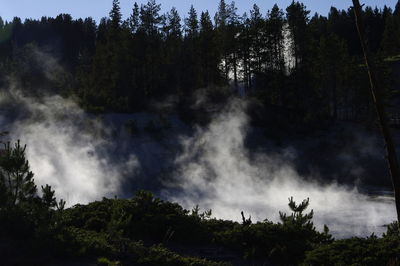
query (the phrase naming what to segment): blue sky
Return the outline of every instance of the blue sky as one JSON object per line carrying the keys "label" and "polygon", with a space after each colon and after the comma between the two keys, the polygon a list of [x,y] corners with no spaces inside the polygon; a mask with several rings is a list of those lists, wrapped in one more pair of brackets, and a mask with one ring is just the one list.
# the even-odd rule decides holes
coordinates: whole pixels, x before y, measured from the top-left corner
{"label": "blue sky", "polygon": [[[110,9],[112,0],[0,0],[0,16],[5,20],[10,20],[15,16],[23,18],[39,18],[42,16],[55,16],[61,13],[70,13],[74,18],[85,17],[91,17],[98,21],[102,17],[107,16]],[[182,17],[186,16],[188,10],[192,3],[198,11],[208,9],[213,15],[217,7],[218,0],[158,0],[157,2],[161,4],[163,12],[168,10],[172,7],[176,7],[179,11]],[[316,12],[325,15],[329,12],[330,6],[334,5],[338,8],[342,9],[346,9],[351,5],[351,0],[304,0],[303,2],[312,13]],[[285,8],[290,4],[291,0],[255,0],[251,1],[245,0],[235,0],[240,14],[250,9],[255,2],[265,14],[276,2],[281,8]],[[382,7],[387,5],[393,8],[398,0],[360,0],[367,5]],[[134,0],[120,0],[123,16],[127,17],[131,11]],[[143,3],[148,2],[139,0],[138,3]]]}

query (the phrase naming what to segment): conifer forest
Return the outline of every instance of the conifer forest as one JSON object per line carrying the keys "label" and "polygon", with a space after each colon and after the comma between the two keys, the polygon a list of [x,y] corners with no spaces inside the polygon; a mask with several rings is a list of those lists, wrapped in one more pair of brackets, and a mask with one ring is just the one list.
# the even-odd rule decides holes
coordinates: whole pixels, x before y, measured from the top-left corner
{"label": "conifer forest", "polygon": [[[209,10],[196,8],[197,0],[184,13],[181,6],[165,9],[166,0],[101,0],[109,5],[100,20],[63,13],[56,16],[20,17],[10,13],[11,0],[0,0],[0,36],[0,265],[144,265],[149,266],[376,265],[400,265],[400,52],[400,1],[374,1],[372,7],[360,0],[346,1],[346,9],[332,7],[319,14],[313,1],[277,1],[265,9],[251,2],[219,0],[208,4]],[[40,8],[48,0],[34,4]],[[31,8],[20,4],[20,10]],[[78,7],[78,1],[69,4]]]}

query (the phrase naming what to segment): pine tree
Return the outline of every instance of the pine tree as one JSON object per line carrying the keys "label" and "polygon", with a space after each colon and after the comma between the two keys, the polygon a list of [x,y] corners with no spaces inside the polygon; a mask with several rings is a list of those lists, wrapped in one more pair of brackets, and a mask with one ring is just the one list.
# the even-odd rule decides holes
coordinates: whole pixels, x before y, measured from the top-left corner
{"label": "pine tree", "polygon": [[215,27],[218,28],[222,28],[226,26],[228,22],[229,17],[229,13],[227,3],[226,5],[225,0],[220,0],[217,12],[215,15],[214,19],[215,21]]}
{"label": "pine tree", "polygon": [[395,8],[393,14],[395,17],[399,17],[400,15],[400,0],[398,0],[395,6]]}
{"label": "pine tree", "polygon": [[120,27],[121,23],[122,17],[120,9],[120,4],[119,0],[113,0],[112,8],[109,14],[111,20],[111,24],[113,28],[113,29],[117,29]]}
{"label": "pine tree", "polygon": [[134,4],[133,10],[132,8],[132,13],[129,19],[129,26],[132,33],[136,33],[137,29],[138,30],[140,23],[140,12],[139,7],[136,1]]}
{"label": "pine tree", "polygon": [[311,86],[309,86],[310,78],[310,70],[309,63],[311,58],[309,53],[312,49],[307,24],[309,20],[309,13],[310,13],[302,3],[296,2],[293,1],[290,6],[288,6],[286,10],[287,11],[286,18],[287,16],[288,29],[290,33],[291,45],[290,49],[293,65],[291,76],[291,88],[287,90],[291,90],[287,93],[292,95],[291,104],[303,117],[309,117],[310,113],[306,110],[312,105],[306,103],[314,98],[313,91]]}
{"label": "pine tree", "polygon": [[170,37],[177,38],[181,38],[182,34],[182,30],[181,19],[177,10],[174,6],[167,15],[167,19],[168,35]]}
{"label": "pine tree", "polygon": [[138,62],[135,67],[134,72],[136,77],[135,82],[142,92],[138,95],[143,95],[147,98],[164,96],[168,89],[167,85],[165,68],[164,67],[166,53],[165,44],[169,30],[167,25],[168,19],[166,15],[160,15],[161,5],[157,4],[155,0],[149,0],[147,4],[140,6],[139,17],[140,25],[134,38],[135,54],[135,61]]}
{"label": "pine tree", "polygon": [[[181,82],[181,94],[182,98],[187,98],[192,93],[194,89],[198,88],[202,85],[201,82],[201,70],[199,36],[199,27],[200,29],[197,13],[192,5],[188,13],[188,16],[185,20],[185,34],[182,52],[181,63],[180,67],[182,71]],[[182,102],[186,100],[188,99],[182,99]]]}
{"label": "pine tree", "polygon": [[[319,46],[317,59],[314,60],[315,66],[314,74],[319,75],[317,85],[322,90],[319,94],[322,98],[319,102],[321,103],[320,110],[322,115],[324,112],[337,120],[340,101],[343,102],[340,89],[343,85],[346,75],[347,65],[349,61],[346,43],[334,34],[331,34],[327,37],[322,37]],[[317,106],[317,103],[313,104]]]}
{"label": "pine tree", "polygon": [[203,86],[208,87],[215,84],[219,82],[220,75],[219,72],[219,68],[220,58],[216,42],[215,32],[214,31],[213,26],[210,15],[208,11],[201,13],[200,24],[200,53],[202,73]]}
{"label": "pine tree", "polygon": [[253,59],[250,64],[252,64],[251,69],[259,75],[263,70],[263,66],[265,62],[264,52],[266,44],[265,27],[265,21],[262,15],[258,6],[254,3],[253,8],[250,12],[250,32],[252,41],[251,50]]}
{"label": "pine tree", "polygon": [[162,18],[159,14],[159,13],[161,9],[161,4],[157,4],[155,0],[149,0],[148,3],[140,8],[140,18],[141,24],[140,29],[150,36],[157,34],[159,26],[162,20]]}
{"label": "pine tree", "polygon": [[391,56],[398,55],[400,52],[400,31],[396,24],[396,19],[392,16],[388,16],[386,19],[385,25],[385,29],[383,34],[383,38],[381,44],[381,49],[384,55],[387,56]]}
{"label": "pine tree", "polygon": [[169,85],[164,86],[163,93],[170,93],[175,94],[178,92],[180,85],[180,74],[179,67],[181,63],[182,37],[182,32],[181,19],[179,13],[174,7],[166,14],[165,38],[165,42],[163,50],[164,58],[162,63],[164,68],[163,72],[165,73],[165,79],[167,79],[163,82]]}
{"label": "pine tree", "polygon": [[[393,13],[394,27],[396,28],[395,33],[394,39],[400,39],[400,0],[399,0],[396,5]],[[385,36],[384,37],[385,39]]]}
{"label": "pine tree", "polygon": [[252,74],[250,60],[251,62],[251,47],[250,20],[248,17],[247,13],[244,13],[240,19],[240,25],[238,43],[239,47],[238,48],[238,53],[242,66],[242,70],[238,71],[242,76],[245,88],[248,92],[252,87]]}
{"label": "pine tree", "polygon": [[229,64],[228,37],[228,32],[227,28],[229,16],[229,12],[228,7],[224,0],[220,0],[219,4],[218,9],[214,17],[215,26],[216,32],[216,39],[217,37],[216,43],[218,46],[218,50],[222,57],[222,67],[226,81],[228,81],[230,68]]}
{"label": "pine tree", "polygon": [[238,35],[240,31],[240,25],[239,17],[237,14],[237,7],[235,6],[235,2],[231,2],[228,9],[229,16],[228,20],[227,33],[227,52],[229,56],[229,60],[228,62],[233,72],[234,83],[235,87],[238,87],[238,83],[239,61],[239,48]]}
{"label": "pine tree", "polygon": [[199,28],[199,23],[197,13],[192,4],[190,10],[188,14],[188,18],[185,19],[185,33],[188,38],[194,38],[198,36]]}
{"label": "pine tree", "polygon": [[11,207],[22,203],[31,201],[37,194],[37,188],[34,182],[34,174],[30,171],[30,167],[25,155],[26,146],[21,146],[19,141],[13,146],[9,143],[6,144],[4,149],[1,154],[0,159],[0,186],[5,194],[3,196],[6,200],[0,203],[6,206]]}
{"label": "pine tree", "polygon": [[312,231],[316,231],[315,230],[312,220],[314,215],[314,213],[312,209],[308,214],[304,214],[304,212],[309,206],[309,199],[304,200],[301,204],[296,204],[292,196],[290,199],[289,197],[289,204],[288,204],[292,212],[293,213],[289,216],[288,216],[284,213],[280,212],[280,219],[283,224],[283,225],[287,226],[300,228],[304,228],[308,229]]}
{"label": "pine tree", "polygon": [[293,52],[295,68],[297,70],[305,58],[306,54],[307,44],[307,24],[309,20],[308,14],[309,16],[310,11],[306,10],[306,7],[301,3],[293,1],[290,6],[286,8],[287,14],[287,20],[289,28],[293,42],[292,52]]}
{"label": "pine tree", "polygon": [[279,8],[277,4],[275,4],[272,9],[272,10],[268,12],[268,20],[267,20],[269,32],[269,41],[271,44],[270,46],[272,50],[272,54],[271,58],[272,64],[272,68],[279,71],[284,71],[284,38],[283,34],[284,20],[284,15],[283,11]]}

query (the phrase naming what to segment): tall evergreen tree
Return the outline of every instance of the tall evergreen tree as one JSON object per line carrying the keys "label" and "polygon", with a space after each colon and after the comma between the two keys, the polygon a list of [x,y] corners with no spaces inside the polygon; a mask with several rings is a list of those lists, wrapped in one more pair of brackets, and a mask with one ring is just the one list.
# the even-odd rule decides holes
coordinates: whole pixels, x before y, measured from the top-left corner
{"label": "tall evergreen tree", "polygon": [[217,38],[216,42],[219,52],[222,56],[222,62],[221,62],[224,75],[226,81],[228,81],[230,68],[229,64],[228,37],[228,30],[227,28],[229,16],[229,9],[227,5],[224,0],[220,0],[217,11],[214,18],[216,33],[215,37]]}
{"label": "tall evergreen tree", "polygon": [[287,20],[292,40],[293,40],[292,45],[292,51],[294,59],[294,68],[297,70],[299,66],[305,58],[306,54],[307,44],[307,24],[309,20],[309,15],[310,11],[306,10],[306,8],[303,3],[293,1],[290,6],[288,6],[286,10],[287,12]]}
{"label": "tall evergreen tree", "polygon": [[5,194],[3,194],[5,201],[1,202],[0,204],[9,208],[19,204],[26,203],[33,200],[36,196],[37,190],[33,177],[34,176],[30,169],[29,163],[26,158],[25,155],[26,146],[21,146],[19,140],[13,148],[8,142],[0,157],[0,186]]}
{"label": "tall evergreen tree", "polygon": [[182,36],[182,28],[180,15],[175,7],[173,7],[167,15],[167,27],[168,31],[167,35],[170,37],[175,38],[181,38]]}
{"label": "tall evergreen tree", "polygon": [[251,87],[251,82],[250,59],[251,38],[250,33],[250,20],[246,12],[240,17],[240,25],[238,43],[239,43],[238,52],[242,67],[241,71],[239,71],[242,77],[244,85],[246,91],[249,91]]}
{"label": "tall evergreen tree", "polygon": [[283,101],[284,81],[286,77],[285,68],[284,47],[285,49],[284,36],[284,25],[285,23],[283,11],[275,4],[271,11],[268,11],[266,20],[265,41],[266,52],[264,54],[264,59],[266,66],[265,73],[264,73],[266,81],[262,84],[266,89],[270,103],[276,105],[282,105]]}
{"label": "tall evergreen tree", "polygon": [[130,15],[129,22],[129,26],[132,33],[136,33],[137,29],[138,30],[140,23],[140,12],[139,7],[136,1],[132,10],[132,14]]}
{"label": "tall evergreen tree", "polygon": [[266,60],[265,55],[266,38],[265,27],[265,21],[262,15],[258,6],[254,3],[253,8],[250,12],[250,32],[252,41],[251,50],[252,54],[251,69],[259,76],[263,71],[264,64]]}
{"label": "tall evergreen tree", "polygon": [[199,23],[197,13],[193,5],[191,5],[190,10],[188,14],[188,16],[185,20],[185,34],[190,38],[192,38],[197,37],[199,30]]}
{"label": "tall evergreen tree", "polygon": [[219,83],[219,70],[218,66],[220,62],[219,53],[217,49],[215,33],[213,27],[210,15],[208,11],[201,13],[200,20],[200,56],[201,60],[202,74],[203,86],[207,87],[211,85]]}
{"label": "tall evergreen tree", "polygon": [[283,29],[285,21],[284,20],[284,15],[283,11],[279,8],[277,4],[275,4],[271,11],[268,12],[268,18],[267,25],[268,29],[270,46],[272,50],[271,60],[272,68],[276,70],[283,71],[284,69],[284,42]]}
{"label": "tall evergreen tree", "polygon": [[112,8],[109,14],[111,20],[111,24],[114,29],[118,29],[119,28],[121,24],[122,16],[120,9],[120,4],[119,0],[113,0],[112,7]]}
{"label": "tall evergreen tree", "polygon": [[157,4],[155,0],[149,0],[146,5],[142,5],[140,9],[140,18],[141,24],[140,28],[148,35],[154,35],[158,33],[158,31],[162,18],[159,13],[161,9],[161,5]]}
{"label": "tall evergreen tree", "polygon": [[143,45],[141,48],[141,62],[142,88],[144,89],[146,97],[161,97],[164,95],[161,88],[166,85],[163,79],[164,74],[162,66],[163,54],[162,55],[163,43],[160,32],[162,22],[166,18],[159,14],[162,5],[157,4],[155,0],[149,0],[146,5],[142,5],[140,9],[140,18],[141,24],[139,28],[140,34],[144,34],[143,39]]}
{"label": "tall evergreen tree", "polygon": [[167,85],[163,88],[164,93],[167,92],[174,94],[178,92],[180,85],[180,74],[179,67],[181,62],[182,36],[182,30],[181,19],[176,8],[173,7],[165,16],[166,19],[164,28],[165,42],[163,52],[164,58],[163,62],[166,81],[165,82]]}
{"label": "tall evergreen tree", "polygon": [[233,72],[233,76],[234,82],[235,87],[238,87],[238,83],[239,61],[239,46],[238,37],[240,30],[240,25],[239,17],[237,14],[237,8],[233,0],[229,6],[228,12],[229,14],[227,30],[227,52],[229,55],[229,65]]}
{"label": "tall evergreen tree", "polygon": [[192,5],[188,13],[188,17],[184,21],[185,25],[184,26],[185,32],[182,55],[181,62],[182,75],[181,78],[181,93],[182,97],[187,97],[193,90],[202,86],[201,79],[201,70],[199,36],[199,31],[200,27],[197,12]]}
{"label": "tall evergreen tree", "polygon": [[400,15],[400,0],[398,0],[395,6],[395,8],[393,14],[395,17],[399,17]]}
{"label": "tall evergreen tree", "polygon": [[395,17],[391,15],[390,15],[386,17],[385,26],[385,31],[384,29],[383,37],[381,43],[381,49],[384,55],[387,56],[391,56],[400,54],[400,31],[395,19]]}
{"label": "tall evergreen tree", "polygon": [[225,0],[220,0],[218,7],[217,13],[215,15],[214,19],[216,28],[222,28],[226,26],[228,22],[229,16],[229,10],[228,6],[225,2]]}
{"label": "tall evergreen tree", "polygon": [[312,105],[306,103],[308,101],[313,99],[312,92],[312,88],[309,84],[310,80],[310,68],[308,64],[311,57],[309,56],[312,49],[310,46],[311,42],[309,36],[307,25],[309,21],[309,13],[310,13],[302,3],[293,1],[287,8],[287,20],[291,41],[291,46],[290,48],[292,57],[293,67],[291,75],[291,88],[289,94],[293,95],[292,100],[292,104],[294,108],[301,112],[304,117],[307,116],[307,109]]}
{"label": "tall evergreen tree", "polygon": [[347,65],[349,62],[346,43],[334,34],[331,34],[327,37],[322,37],[320,41],[318,52],[318,57],[315,61],[316,64],[314,72],[319,74],[317,86],[321,89],[320,94],[321,110],[325,110],[326,114],[336,119],[338,118],[338,114],[339,104],[344,101],[342,99],[342,93],[340,90],[343,86],[346,75]]}

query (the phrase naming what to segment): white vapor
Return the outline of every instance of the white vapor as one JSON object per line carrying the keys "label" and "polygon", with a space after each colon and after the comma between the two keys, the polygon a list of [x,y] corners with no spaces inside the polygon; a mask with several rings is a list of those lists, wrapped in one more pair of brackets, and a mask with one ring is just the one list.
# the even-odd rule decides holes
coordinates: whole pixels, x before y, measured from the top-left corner
{"label": "white vapor", "polygon": [[[79,202],[83,204],[106,197],[123,196],[123,183],[137,181],[131,179],[140,169],[143,173],[148,168],[162,174],[168,172],[172,167],[168,164],[180,147],[183,149],[172,166],[174,179],[167,184],[161,182],[156,174],[150,178],[146,175],[146,182],[154,182],[157,190],[164,185],[160,195],[170,200],[176,201],[189,209],[197,205],[203,208],[212,209],[214,217],[237,220],[241,219],[240,212],[244,211],[247,216],[251,215],[253,221],[270,220],[279,221],[279,211],[288,212],[288,198],[292,196],[298,202],[310,197],[310,209],[314,209],[315,215],[314,221],[319,229],[326,223],[336,237],[359,235],[365,236],[375,232],[379,235],[386,229],[382,226],[395,220],[395,209],[393,199],[389,197],[372,197],[361,194],[354,188],[349,188],[336,184],[322,185],[305,176],[300,176],[291,163],[297,155],[296,150],[288,148],[276,153],[276,148],[258,153],[251,152],[246,148],[245,141],[250,125],[244,110],[245,104],[240,101],[232,101],[206,128],[198,128],[194,134],[182,138],[180,142],[175,142],[178,135],[184,135],[187,128],[174,125],[165,140],[156,140],[145,134],[134,136],[126,136],[120,141],[113,134],[112,123],[103,126],[103,120],[87,114],[72,101],[58,96],[49,96],[38,99],[24,96],[17,90],[18,86],[14,83],[15,88],[4,90],[0,96],[0,130],[9,130],[12,140],[21,139],[21,142],[27,144],[27,156],[38,185],[50,184],[55,190],[57,197],[66,200],[69,207]],[[118,141],[125,142],[129,155],[124,159],[118,159],[122,156]],[[373,153],[374,150],[364,149],[362,153]],[[362,173],[357,164],[352,170]],[[124,117],[117,115],[123,123]]]}
{"label": "white vapor", "polygon": [[[182,139],[184,151],[176,160],[176,172],[174,181],[168,184],[170,188],[163,191],[164,196],[180,203],[187,208],[191,208],[198,204],[205,209],[212,209],[214,217],[229,219],[241,220],[240,212],[244,211],[247,215],[251,215],[253,221],[260,221],[266,219],[279,222],[279,211],[289,212],[287,204],[289,197],[293,196],[296,201],[300,202],[304,199],[310,198],[310,208],[315,212],[314,221],[318,229],[322,229],[324,224],[328,225],[335,236],[340,237],[355,235],[368,235],[374,232],[380,234],[385,231],[384,225],[395,220],[395,209],[393,199],[382,197],[373,198],[359,193],[356,188],[350,189],[336,184],[322,185],[299,176],[290,164],[290,159],[296,156],[290,149],[283,150],[279,153],[263,154],[252,154],[246,149],[244,142],[248,127],[248,119],[244,111],[244,102],[233,101],[225,111],[218,115],[208,127],[204,129],[199,128],[194,136]],[[171,193],[171,188],[182,192],[178,194]]]}
{"label": "white vapor", "polygon": [[[11,140],[21,139],[21,143],[27,144],[26,152],[31,168],[35,175],[35,182],[39,185],[49,184],[56,192],[56,197],[65,199],[68,206],[80,203],[86,203],[106,197],[112,197],[119,195],[122,182],[125,176],[134,173],[139,167],[136,157],[132,155],[125,163],[118,163],[112,156],[112,145],[107,139],[111,133],[104,128],[100,120],[85,114],[74,102],[58,96],[50,96],[39,99],[25,97],[16,90],[9,90],[0,95],[0,109],[4,110],[0,117],[1,128],[10,131]],[[6,112],[16,117],[7,117]]]}

